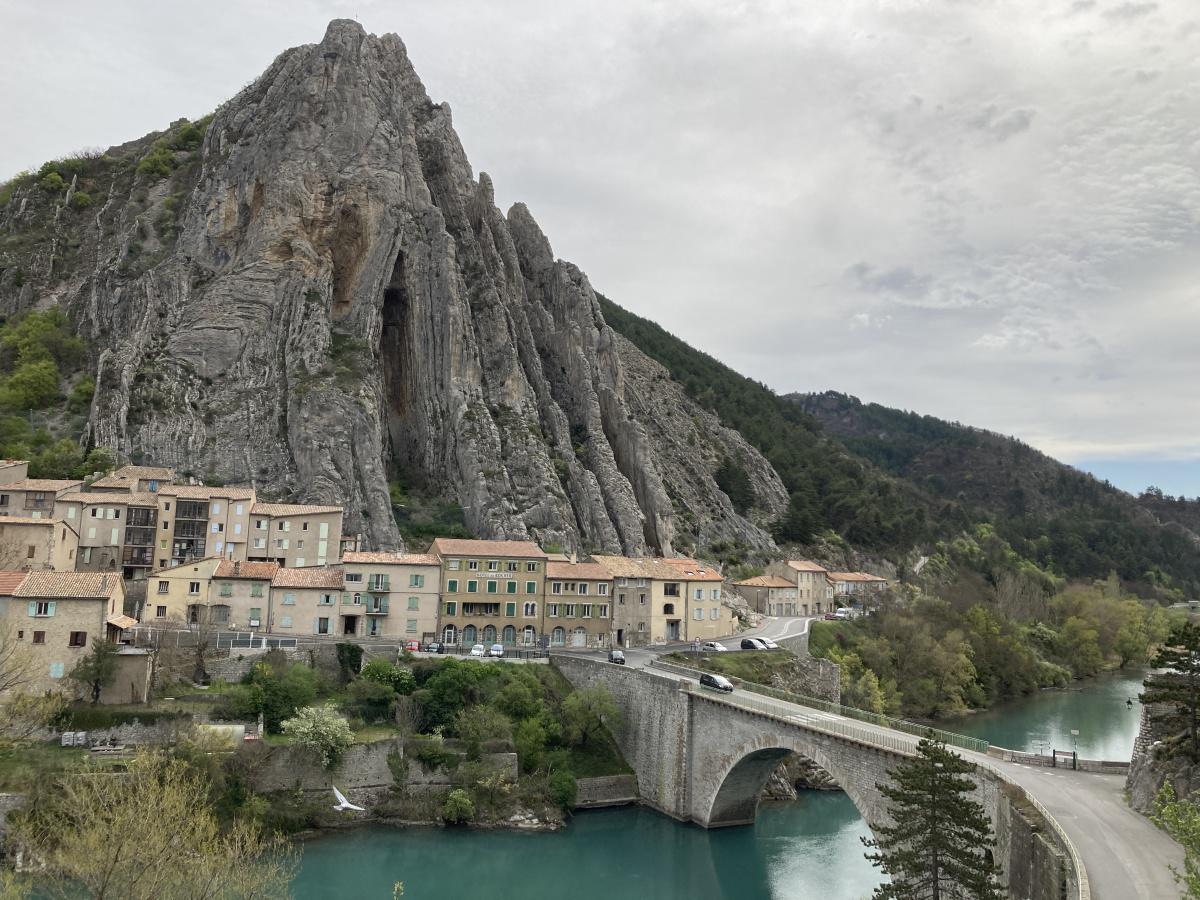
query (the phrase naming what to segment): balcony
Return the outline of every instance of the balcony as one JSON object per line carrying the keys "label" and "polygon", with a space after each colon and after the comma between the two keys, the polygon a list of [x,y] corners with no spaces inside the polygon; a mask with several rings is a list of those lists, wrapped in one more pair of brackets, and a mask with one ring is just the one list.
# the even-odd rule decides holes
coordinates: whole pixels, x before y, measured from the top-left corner
{"label": "balcony", "polygon": [[131,547],[125,547],[123,554],[122,564],[126,566],[141,566],[148,567],[153,565],[154,561],[154,553],[153,548],[148,548],[144,549]]}
{"label": "balcony", "polygon": [[125,543],[127,546],[144,547],[154,547],[157,534],[153,528],[141,528],[127,527],[125,534]]}
{"label": "balcony", "polygon": [[463,602],[461,609],[461,615],[465,617],[500,617],[500,603],[473,603]]}
{"label": "balcony", "polygon": [[128,527],[148,527],[152,528],[156,525],[157,517],[157,511],[153,509],[131,507],[128,511],[126,523]]}
{"label": "balcony", "polygon": [[52,510],[54,503],[54,498],[39,498],[26,496],[24,503],[24,509],[29,510]]}
{"label": "balcony", "polygon": [[174,537],[177,539],[204,539],[207,534],[207,523],[195,522],[177,521],[174,530]]}
{"label": "balcony", "polygon": [[389,582],[387,578],[377,579],[372,578],[368,584],[368,589],[373,592],[382,593],[390,592]]}
{"label": "balcony", "polygon": [[378,615],[383,616],[388,615],[388,602],[387,598],[379,598],[373,597],[367,599],[364,605],[365,612],[369,615]]}
{"label": "balcony", "polygon": [[176,519],[181,519],[202,520],[207,521],[209,517],[209,504],[205,502],[183,501],[182,500],[177,502]]}

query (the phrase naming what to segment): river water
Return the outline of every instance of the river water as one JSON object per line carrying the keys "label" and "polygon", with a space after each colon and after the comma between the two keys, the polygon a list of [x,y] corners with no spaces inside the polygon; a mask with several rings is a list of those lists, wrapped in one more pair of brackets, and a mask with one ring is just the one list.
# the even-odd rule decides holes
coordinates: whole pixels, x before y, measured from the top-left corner
{"label": "river water", "polygon": [[[545,834],[424,828],[395,829],[371,827],[320,838],[305,845],[301,869],[292,889],[298,900],[350,897],[389,900],[395,881],[405,882],[404,900],[452,900],[463,896],[503,900],[611,900],[628,897],[644,900],[855,900],[869,896],[881,877],[864,858],[860,839],[869,833],[853,804],[841,792],[805,792],[795,803],[763,803],[755,826],[711,831],[678,823],[648,810],[633,808],[587,812],[575,816],[567,830]],[[1128,760],[1137,731],[1141,672],[1101,676],[1071,690],[1044,692],[943,726],[1012,749],[1036,750],[1043,741],[1058,749],[1072,749],[1072,729],[1081,757]]]}

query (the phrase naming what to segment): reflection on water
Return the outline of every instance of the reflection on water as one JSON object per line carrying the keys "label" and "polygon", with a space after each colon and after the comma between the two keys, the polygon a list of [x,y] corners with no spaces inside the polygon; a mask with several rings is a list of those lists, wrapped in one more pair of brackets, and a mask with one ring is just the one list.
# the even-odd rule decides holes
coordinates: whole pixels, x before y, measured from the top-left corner
{"label": "reflection on water", "polygon": [[[421,828],[411,829],[365,828],[308,842],[294,892],[298,900],[350,897],[391,899],[393,882],[405,882],[405,900],[438,900],[461,897],[572,900],[724,900],[812,900],[855,900],[869,896],[881,878],[864,857],[860,839],[869,833],[852,803],[843,793],[805,792],[798,802],[762,804],[755,826],[706,831],[636,807],[578,814],[565,831],[548,834]],[[1137,732],[1142,672],[1128,672],[1096,678],[1072,690],[1044,692],[985,713],[943,724],[946,728],[984,738],[1005,748],[1033,750],[1040,739],[1059,749],[1072,749],[1071,729],[1076,729],[1079,754],[1089,758],[1128,759]]]}
{"label": "reflection on water", "polygon": [[853,900],[868,896],[879,882],[878,872],[864,858],[860,838],[868,832],[852,803],[841,792],[806,792],[798,802],[763,804],[755,826],[708,831],[679,823],[651,811],[634,807],[580,813],[563,832],[546,834],[418,828],[411,829],[367,828],[321,838],[306,844],[300,873],[293,889],[298,900],[322,900],[341,897],[390,898],[394,881],[405,882],[405,900],[477,896],[482,898],[604,900],[632,897],[641,900],[718,900],[722,898],[788,900]]}
{"label": "reflection on water", "polygon": [[[1092,759],[1129,760],[1138,729],[1140,712],[1138,700],[1144,674],[1140,669],[1105,675],[1077,684],[1066,690],[1044,691],[986,712],[939,724],[948,730],[986,739],[992,744],[1010,749],[1035,751],[1040,740],[1050,749],[1072,750],[1076,741],[1080,757]],[[1077,738],[1071,734],[1072,729],[1079,732]]]}

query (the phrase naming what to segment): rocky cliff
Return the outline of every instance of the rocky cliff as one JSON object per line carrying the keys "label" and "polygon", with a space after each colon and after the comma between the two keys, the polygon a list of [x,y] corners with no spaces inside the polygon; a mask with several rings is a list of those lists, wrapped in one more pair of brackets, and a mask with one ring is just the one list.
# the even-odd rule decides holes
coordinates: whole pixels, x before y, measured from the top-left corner
{"label": "rocky cliff", "polygon": [[[60,303],[97,350],[95,395],[85,439],[135,460],[153,460],[208,479],[253,483],[265,496],[346,504],[349,530],[362,530],[376,548],[400,545],[389,502],[388,479],[396,476],[463,506],[468,528],[484,538],[532,538],[577,549],[671,553],[677,545],[726,539],[761,548],[771,545],[763,526],[787,505],[780,479],[756,450],[689,400],[662,371],[608,328],[586,275],[559,259],[523,204],[501,214],[486,173],[475,177],[453,128],[450,109],[429,99],[398,37],[367,35],[356,22],[333,21],[321,43],[286,50],[261,77],[201,123],[187,123],[95,156],[52,164],[0,191],[0,313]],[[735,458],[753,481],[756,505],[739,516],[712,476],[726,458]]]}

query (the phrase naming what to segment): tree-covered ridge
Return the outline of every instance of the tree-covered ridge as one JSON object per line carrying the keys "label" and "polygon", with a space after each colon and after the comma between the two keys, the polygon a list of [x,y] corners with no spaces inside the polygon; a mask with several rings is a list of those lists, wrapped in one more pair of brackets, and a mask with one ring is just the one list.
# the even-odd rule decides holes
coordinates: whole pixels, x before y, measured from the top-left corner
{"label": "tree-covered ridge", "polygon": [[[820,395],[792,395],[786,399],[817,418],[829,433],[836,436],[850,451],[937,499],[943,535],[974,522],[990,522],[1018,555],[1059,576],[1099,579],[1114,571],[1138,593],[1167,592],[1180,597],[1200,594],[1200,548],[1192,535],[1177,527],[1162,528],[1139,505],[1139,501],[1109,484],[1059,462],[1013,438],[828,392]],[[1187,504],[1145,496],[1140,505],[1153,510],[1160,519],[1190,525],[1198,518]]]}
{"label": "tree-covered ridge", "polygon": [[[928,503],[919,494],[847,453],[840,445],[824,436],[818,423],[792,403],[682,341],[655,323],[634,315],[601,295],[600,302],[606,322],[670,372],[692,398],[711,411],[765,455],[780,476],[791,497],[787,513],[774,528],[779,541],[808,541],[821,531],[832,529],[860,548],[901,554],[929,536]],[[722,473],[723,482],[735,486],[734,473]],[[746,498],[731,496],[736,504]]]}

